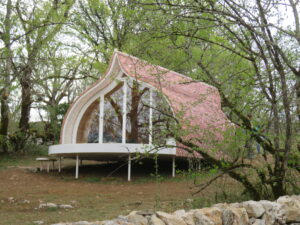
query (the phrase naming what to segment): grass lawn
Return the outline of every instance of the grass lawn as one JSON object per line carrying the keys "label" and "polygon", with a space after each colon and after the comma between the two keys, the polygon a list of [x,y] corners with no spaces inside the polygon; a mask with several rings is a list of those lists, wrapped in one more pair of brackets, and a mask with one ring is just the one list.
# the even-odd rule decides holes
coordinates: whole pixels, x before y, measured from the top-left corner
{"label": "grass lawn", "polygon": [[[204,172],[190,175],[180,174],[175,178],[171,178],[171,164],[164,162],[160,167],[160,177],[151,175],[152,166],[145,164],[135,164],[132,169],[132,181],[127,183],[126,178],[127,166],[123,167],[111,176],[107,177],[108,173],[119,165],[113,164],[102,164],[85,161],[80,170],[79,180],[74,179],[75,170],[74,165],[75,161],[70,159],[63,161],[63,170],[61,174],[56,171],[48,172],[33,172],[38,165],[35,160],[37,154],[19,157],[11,156],[2,157],[0,161],[0,223],[6,225],[23,224],[27,225],[34,224],[34,221],[42,221],[46,224],[71,221],[80,221],[84,220],[91,221],[109,219],[122,214],[124,215],[133,210],[157,210],[172,211],[183,208],[187,209],[207,206],[217,202],[227,201],[244,200],[240,195],[241,189],[237,184],[225,178],[220,180],[199,194],[193,195],[197,189],[194,184],[194,176],[203,181],[208,177]],[[54,208],[38,209],[40,202],[50,202],[58,204],[71,204],[75,209],[58,209]],[[238,199],[229,199],[228,196],[234,196]]]}

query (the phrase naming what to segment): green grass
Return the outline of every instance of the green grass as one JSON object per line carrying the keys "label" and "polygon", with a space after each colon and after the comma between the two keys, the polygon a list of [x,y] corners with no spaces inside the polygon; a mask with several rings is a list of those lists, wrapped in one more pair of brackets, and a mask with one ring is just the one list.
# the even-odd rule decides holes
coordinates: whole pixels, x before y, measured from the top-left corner
{"label": "green grass", "polygon": [[86,177],[85,180],[86,182],[95,183],[99,182],[102,180],[100,178],[91,176],[92,177]]}
{"label": "green grass", "polygon": [[34,162],[36,157],[47,156],[48,156],[48,147],[44,146],[32,145],[28,145],[30,146],[26,146],[27,150],[25,153],[16,153],[0,154],[0,169],[4,169],[9,167],[20,166],[30,166]]}

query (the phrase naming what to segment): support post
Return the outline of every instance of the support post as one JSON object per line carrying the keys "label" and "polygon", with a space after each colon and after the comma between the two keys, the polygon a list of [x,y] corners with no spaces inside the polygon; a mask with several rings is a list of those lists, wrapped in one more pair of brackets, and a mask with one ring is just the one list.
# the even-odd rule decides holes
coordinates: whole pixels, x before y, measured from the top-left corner
{"label": "support post", "polygon": [[123,110],[122,127],[122,144],[125,144],[126,142],[126,128],[127,106],[127,82],[128,81],[124,80],[123,89]]}
{"label": "support post", "polygon": [[101,95],[100,99],[99,110],[100,113],[99,118],[100,119],[99,124],[99,143],[102,144],[103,142],[103,132],[104,116],[104,95]]}
{"label": "support post", "polygon": [[152,133],[153,127],[152,121],[153,109],[153,91],[154,90],[150,89],[150,93],[149,106],[150,107],[149,110],[149,143],[151,146],[152,142],[152,135],[153,131]]}
{"label": "support post", "polygon": [[128,181],[131,181],[131,156],[129,153],[128,158]]}
{"label": "support post", "polygon": [[50,169],[50,161],[48,161],[47,164],[47,173],[49,173]]}
{"label": "support post", "polygon": [[58,171],[60,174],[61,170],[61,156],[59,158],[58,167]]}
{"label": "support post", "polygon": [[172,177],[175,177],[175,154],[172,158]]}
{"label": "support post", "polygon": [[78,179],[79,169],[79,157],[77,153],[76,158],[76,168],[75,179]]}

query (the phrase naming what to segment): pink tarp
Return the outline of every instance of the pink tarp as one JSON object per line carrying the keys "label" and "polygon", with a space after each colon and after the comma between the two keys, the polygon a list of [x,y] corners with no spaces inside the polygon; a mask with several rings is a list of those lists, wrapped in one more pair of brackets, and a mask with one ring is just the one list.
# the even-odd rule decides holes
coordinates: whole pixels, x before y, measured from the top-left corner
{"label": "pink tarp", "polygon": [[[139,80],[149,84],[155,87],[163,93],[168,99],[176,115],[182,115],[178,118],[184,128],[190,130],[190,134],[185,138],[195,138],[199,141],[204,140],[203,146],[207,145],[207,139],[210,138],[212,142],[222,139],[221,132],[230,122],[222,111],[221,106],[220,97],[217,89],[214,87],[202,82],[195,81],[188,77],[173,71],[171,71],[161,67],[152,65],[135,57],[116,51],[117,56],[121,67],[126,74]],[[186,152],[179,148],[177,148],[177,156],[187,156]],[[204,135],[210,135],[205,139]]]}

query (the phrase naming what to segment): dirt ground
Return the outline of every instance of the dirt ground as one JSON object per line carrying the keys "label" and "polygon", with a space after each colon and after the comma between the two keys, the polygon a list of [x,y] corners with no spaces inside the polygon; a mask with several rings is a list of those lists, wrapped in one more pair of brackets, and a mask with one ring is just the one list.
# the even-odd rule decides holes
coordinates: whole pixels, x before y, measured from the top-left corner
{"label": "dirt ground", "polygon": [[[33,172],[38,165],[34,162],[29,166],[14,166],[0,169],[0,224],[6,225],[23,224],[35,224],[34,221],[42,221],[47,224],[70,221],[80,221],[84,220],[91,221],[107,219],[114,217],[121,214],[126,214],[130,211],[135,210],[160,210],[171,211],[180,208],[188,208],[193,206],[191,201],[193,190],[193,180],[184,178],[179,175],[175,178],[170,178],[171,168],[165,161],[161,167],[161,175],[157,177],[153,176],[153,167],[146,164],[142,165],[137,164],[132,167],[133,174],[131,183],[126,181],[126,177],[127,167],[121,169],[109,177],[105,176],[119,165],[114,164],[104,165],[95,165],[95,163],[85,163],[80,169],[80,175],[79,180],[74,180],[74,161],[69,161],[64,164],[63,172],[60,175],[56,170],[49,173],[45,171],[41,172]],[[59,204],[71,204],[75,209],[57,209],[53,208],[43,209],[38,208],[41,202],[45,203],[48,202]],[[165,164],[167,169],[163,169]]]}

